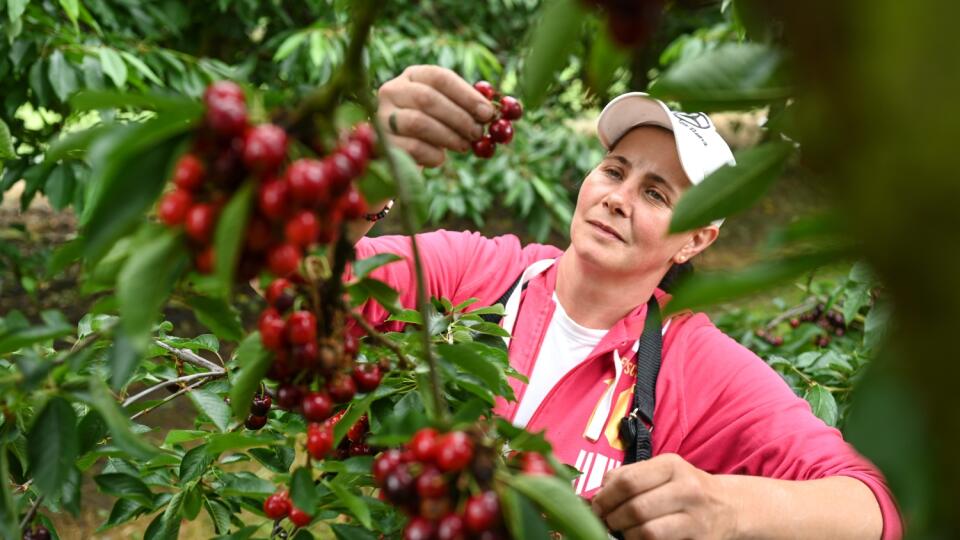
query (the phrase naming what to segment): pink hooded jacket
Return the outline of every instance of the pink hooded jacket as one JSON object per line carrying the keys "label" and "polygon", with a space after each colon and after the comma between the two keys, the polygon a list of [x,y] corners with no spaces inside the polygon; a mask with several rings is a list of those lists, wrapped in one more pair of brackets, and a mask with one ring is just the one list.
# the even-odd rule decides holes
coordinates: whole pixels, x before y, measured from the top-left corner
{"label": "pink hooded jacket", "polygon": [[[662,362],[656,388],[652,455],[675,453],[702,470],[716,474],[744,474],[791,480],[807,480],[839,475],[857,478],[870,488],[878,500],[883,517],[883,540],[902,537],[902,526],[897,507],[881,473],[842,439],[842,434],[813,415],[807,402],[796,396],[780,376],[759,357],[717,329],[703,313],[670,318],[663,340]],[[576,492],[589,498],[597,491],[604,473],[622,463],[624,452],[617,436],[617,426],[630,404],[636,368],[633,347],[642,331],[646,310],[645,299],[637,299],[638,307],[612,327],[588,358],[571,371],[548,393],[525,427],[534,433],[543,429],[558,458],[583,472],[574,485]],[[493,304],[533,262],[560,257],[562,251],[556,247],[536,244],[521,246],[518,238],[510,235],[489,239],[477,233],[440,231],[417,235],[430,296],[446,297],[455,304],[470,298],[479,298],[477,306]],[[555,265],[532,279],[521,295],[520,308],[509,349],[510,363],[516,370],[529,377],[554,310],[553,296],[557,274]],[[371,275],[400,291],[400,302],[409,309],[415,306],[415,280],[409,239],[400,235],[362,239],[357,245],[358,259],[386,252],[405,258],[375,270]],[[387,332],[401,330],[401,322],[383,323],[389,314],[377,302],[369,302],[362,308],[366,318]],[[512,421],[527,386],[518,380],[510,380],[518,402],[499,400],[494,412]],[[607,419],[601,435],[588,438],[587,427],[598,413]],[[602,399],[615,377],[614,360],[619,357],[623,369],[611,400]],[[662,305],[669,297],[658,288],[655,294]]]}

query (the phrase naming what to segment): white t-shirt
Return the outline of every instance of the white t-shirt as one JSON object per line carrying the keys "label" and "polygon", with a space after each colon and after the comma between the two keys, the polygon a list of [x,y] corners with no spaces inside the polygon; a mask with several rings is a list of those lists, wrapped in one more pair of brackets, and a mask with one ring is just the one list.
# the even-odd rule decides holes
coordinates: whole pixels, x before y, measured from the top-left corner
{"label": "white t-shirt", "polygon": [[556,307],[546,332],[525,392],[518,407],[513,423],[520,428],[525,426],[549,391],[557,384],[564,375],[585,360],[608,331],[607,329],[590,329],[577,324],[567,315],[554,292],[553,298]]}

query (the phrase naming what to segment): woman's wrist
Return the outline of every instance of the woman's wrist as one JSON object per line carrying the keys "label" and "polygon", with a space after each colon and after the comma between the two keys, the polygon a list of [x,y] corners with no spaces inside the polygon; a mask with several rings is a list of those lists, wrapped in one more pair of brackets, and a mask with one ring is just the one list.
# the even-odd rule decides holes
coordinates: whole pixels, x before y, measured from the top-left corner
{"label": "woman's wrist", "polygon": [[383,208],[379,211],[374,213],[367,213],[364,217],[367,221],[372,222],[376,222],[384,218],[389,213],[392,208],[394,204],[394,200],[390,198],[386,203]]}

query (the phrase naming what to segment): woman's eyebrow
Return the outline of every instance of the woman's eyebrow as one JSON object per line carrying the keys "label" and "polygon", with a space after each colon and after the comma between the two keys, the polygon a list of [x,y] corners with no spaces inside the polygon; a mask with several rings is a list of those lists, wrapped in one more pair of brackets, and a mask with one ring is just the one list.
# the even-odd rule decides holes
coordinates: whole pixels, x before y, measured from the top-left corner
{"label": "woman's eyebrow", "polygon": [[617,154],[607,154],[604,158],[604,160],[612,159],[618,162],[627,167],[631,167],[631,162],[625,157],[621,155]]}

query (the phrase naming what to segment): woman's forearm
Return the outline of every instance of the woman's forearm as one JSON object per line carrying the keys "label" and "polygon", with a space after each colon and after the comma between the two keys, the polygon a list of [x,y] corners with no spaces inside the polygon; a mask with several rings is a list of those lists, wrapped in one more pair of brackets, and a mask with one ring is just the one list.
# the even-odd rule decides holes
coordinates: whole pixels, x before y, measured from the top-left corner
{"label": "woman's forearm", "polygon": [[749,539],[791,539],[808,538],[855,539],[877,539],[881,537],[883,523],[879,504],[868,486],[855,478],[840,476],[804,481],[792,481],[740,475],[717,475],[718,479],[726,485],[736,507],[736,538]]}

